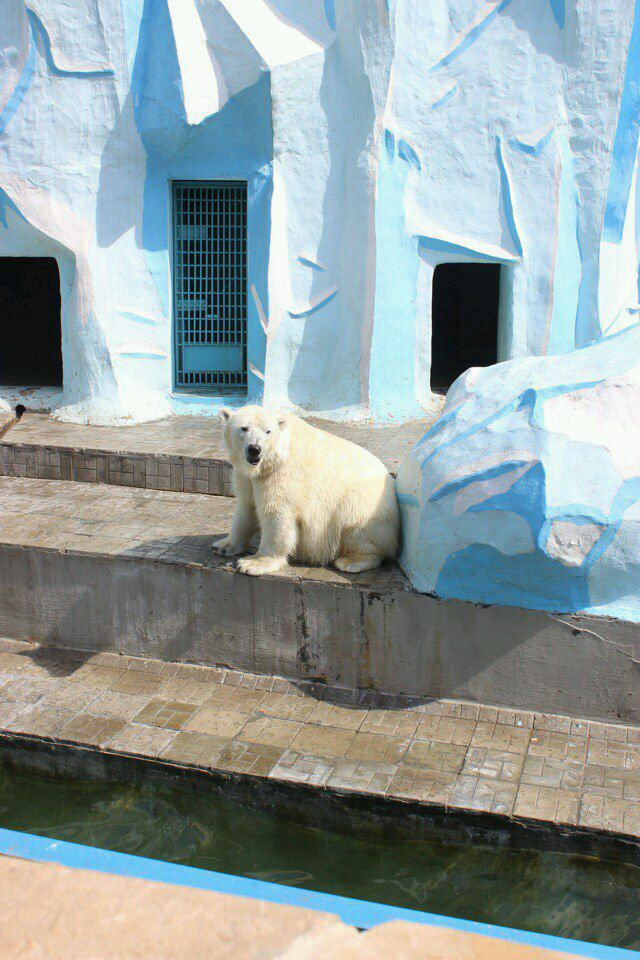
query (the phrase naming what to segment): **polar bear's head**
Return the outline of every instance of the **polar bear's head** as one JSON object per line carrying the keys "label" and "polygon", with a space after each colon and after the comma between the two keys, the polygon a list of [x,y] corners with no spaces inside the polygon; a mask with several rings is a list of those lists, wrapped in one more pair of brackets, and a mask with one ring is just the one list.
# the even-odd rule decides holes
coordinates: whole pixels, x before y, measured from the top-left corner
{"label": "polar bear's head", "polygon": [[254,478],[270,472],[286,458],[289,450],[289,433],[286,415],[268,410],[254,405],[248,405],[234,410],[223,408],[218,413],[224,425],[224,439],[228,454],[233,466],[246,476]]}

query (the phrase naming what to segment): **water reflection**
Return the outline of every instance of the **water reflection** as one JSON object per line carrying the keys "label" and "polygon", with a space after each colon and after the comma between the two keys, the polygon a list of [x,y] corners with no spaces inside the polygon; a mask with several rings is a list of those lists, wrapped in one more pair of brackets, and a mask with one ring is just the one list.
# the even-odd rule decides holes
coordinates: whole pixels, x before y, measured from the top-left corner
{"label": "water reflection", "polygon": [[363,899],[628,948],[640,949],[640,867],[600,861],[594,858],[548,852],[513,850],[461,843],[384,841],[296,826],[212,795],[169,788],[151,781],[143,786],[60,781],[0,770],[0,826],[163,860]]}

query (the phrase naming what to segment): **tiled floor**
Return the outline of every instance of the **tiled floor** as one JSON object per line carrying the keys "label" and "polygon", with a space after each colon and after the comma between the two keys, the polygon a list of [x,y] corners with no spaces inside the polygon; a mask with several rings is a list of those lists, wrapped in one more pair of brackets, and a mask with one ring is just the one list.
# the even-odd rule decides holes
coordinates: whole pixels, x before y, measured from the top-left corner
{"label": "tiled floor", "polygon": [[293,684],[282,679],[224,670],[53,648],[18,641],[0,640],[0,737],[11,733],[89,746],[103,751],[163,760],[168,763],[243,774],[287,782],[461,809],[490,812],[508,817],[590,827],[640,837],[640,728],[613,726],[555,716],[505,710],[452,700],[424,701],[338,690],[315,684]]}
{"label": "tiled floor", "polygon": [[[197,495],[139,489],[0,476],[0,543],[87,553],[151,558],[184,564],[194,563],[210,567],[229,566],[230,560],[215,555],[211,549],[213,541],[228,532],[234,507],[233,499],[225,497],[202,497]],[[289,567],[278,575],[317,580],[383,586],[393,583],[404,587],[408,583],[395,565],[387,564],[375,570],[356,575],[344,574],[334,569]]]}
{"label": "tiled floor", "polygon": [[[175,417],[143,424],[120,427],[101,427],[63,423],[43,414],[27,413],[0,437],[0,474],[45,479],[93,482],[160,490],[230,496],[230,471],[222,441],[220,421],[215,417]],[[368,448],[383,460],[393,474],[414,444],[426,431],[433,419],[425,419],[395,426],[375,427],[364,424],[337,424],[312,420],[314,424]]]}

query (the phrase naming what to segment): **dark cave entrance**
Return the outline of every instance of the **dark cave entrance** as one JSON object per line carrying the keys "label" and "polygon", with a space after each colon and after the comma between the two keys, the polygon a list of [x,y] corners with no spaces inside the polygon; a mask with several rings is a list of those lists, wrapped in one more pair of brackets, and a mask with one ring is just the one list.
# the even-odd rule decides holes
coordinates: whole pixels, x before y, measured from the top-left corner
{"label": "dark cave entrance", "polygon": [[436,266],[433,278],[432,311],[431,387],[434,392],[444,393],[459,376],[470,367],[491,365],[497,362],[498,323],[500,280],[500,264],[447,263]]}
{"label": "dark cave entrance", "polygon": [[62,346],[60,280],[58,265],[54,258],[36,257],[0,257],[0,315],[3,319],[0,352],[0,386],[62,386]]}

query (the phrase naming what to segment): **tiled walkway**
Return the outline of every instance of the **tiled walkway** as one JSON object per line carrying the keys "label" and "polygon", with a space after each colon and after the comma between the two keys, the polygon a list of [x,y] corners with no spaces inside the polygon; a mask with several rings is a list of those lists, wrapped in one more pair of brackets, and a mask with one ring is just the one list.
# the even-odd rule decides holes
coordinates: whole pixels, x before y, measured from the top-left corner
{"label": "tiled walkway", "polygon": [[11,733],[87,746],[101,751],[163,760],[173,764],[229,772],[322,788],[438,805],[450,809],[484,811],[515,818],[589,827],[640,837],[640,729],[578,721],[563,717],[505,710],[450,700],[423,701],[354,692],[219,669],[170,664],[103,653],[94,655],[4,639],[0,646],[0,737]]}
{"label": "tiled walkway", "polygon": [[[228,532],[234,508],[233,500],[225,497],[201,497],[197,495],[177,495],[171,491],[151,491],[0,476],[0,543],[84,553],[153,558],[182,564],[191,563],[212,567],[231,567],[231,561],[212,552],[212,543]],[[328,582],[359,583],[380,587],[390,584],[406,587],[408,582],[396,565],[391,563],[361,574],[345,574],[333,568],[291,566],[280,572],[278,577],[291,577]]]}
{"label": "tiled walkway", "polygon": [[[178,492],[230,495],[230,469],[223,446],[220,421],[215,417],[174,417],[149,423],[115,427],[104,427],[63,423],[45,415],[27,413],[0,438],[0,474],[45,479],[104,483]],[[363,424],[339,424],[310,420],[316,425],[365,447],[378,456],[394,474],[413,445],[426,431],[433,419],[425,419],[395,426],[379,427]]]}

